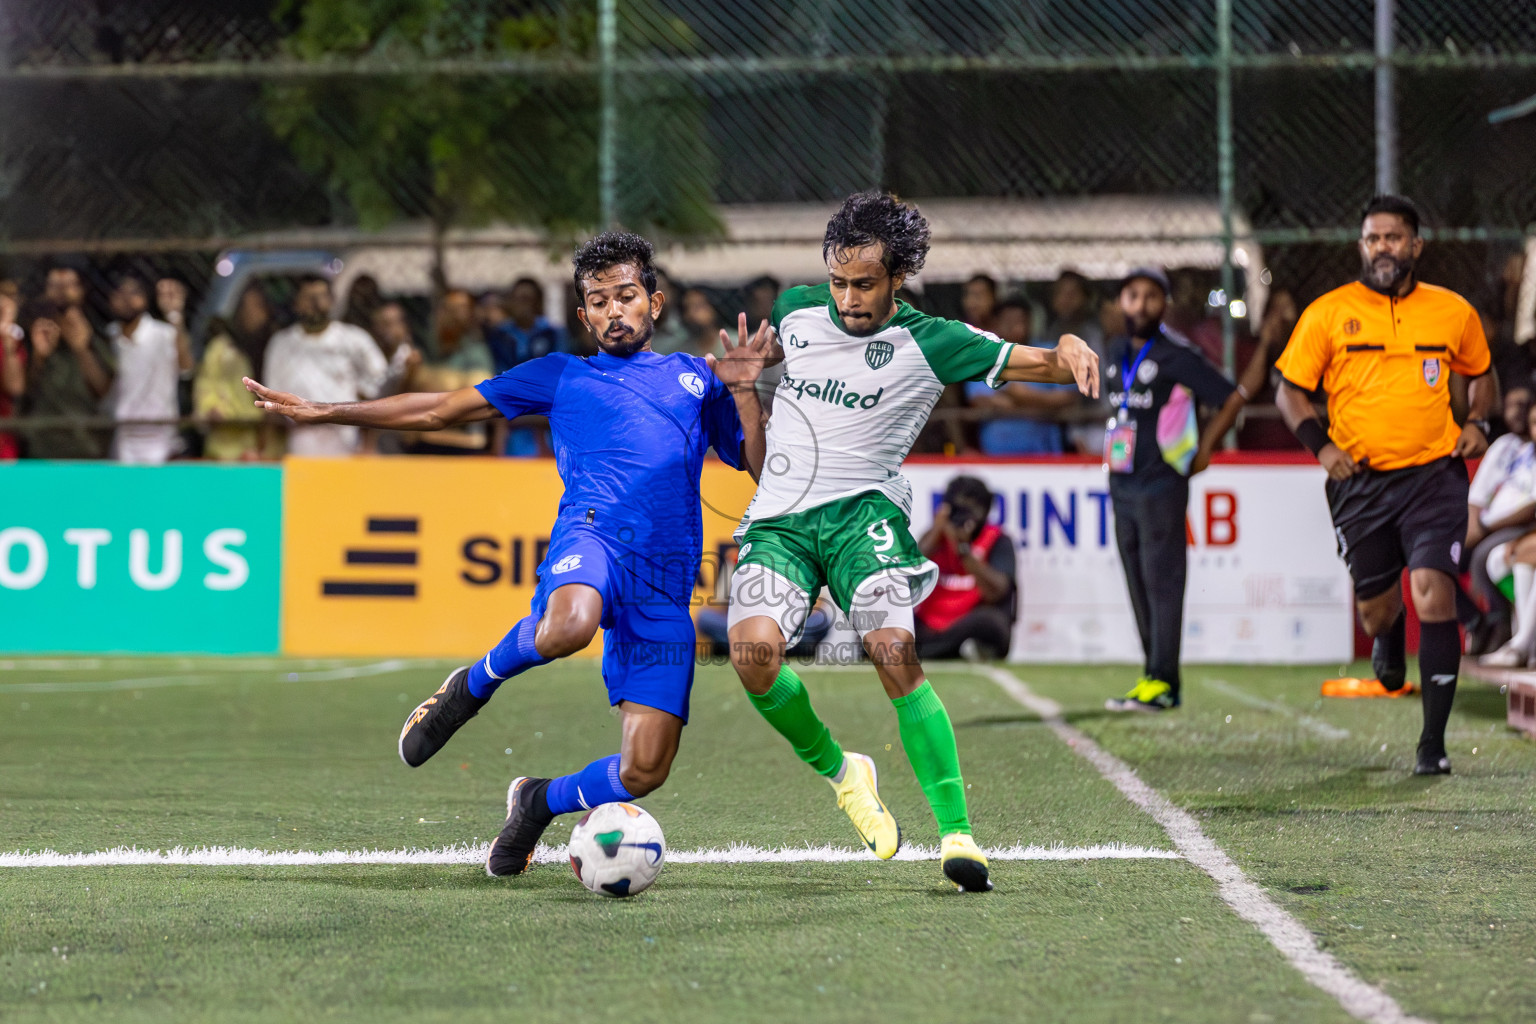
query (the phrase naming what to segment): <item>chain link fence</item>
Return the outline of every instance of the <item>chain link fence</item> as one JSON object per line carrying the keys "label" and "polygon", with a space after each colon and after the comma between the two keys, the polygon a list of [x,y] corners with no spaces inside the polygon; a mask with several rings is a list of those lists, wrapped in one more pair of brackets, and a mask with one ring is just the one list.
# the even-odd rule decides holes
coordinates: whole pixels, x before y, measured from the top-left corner
{"label": "chain link fence", "polygon": [[[1508,269],[1536,212],[1536,115],[1489,120],[1536,93],[1536,22],[1528,0],[1307,0],[1277,5],[1257,0],[771,0],[745,5],[699,0],[123,0],[10,0],[0,11],[0,271],[25,283],[56,253],[82,253],[97,272],[126,261],[186,277],[199,297],[212,288],[219,252],[389,244],[435,250],[436,286],[449,280],[447,249],[478,244],[540,253],[547,266],[577,235],[619,222],[689,251],[728,244],[751,210],[769,223],[725,265],[795,273],[775,256],[772,225],[874,185],[920,200],[965,199],[1006,205],[1033,247],[1006,249],[984,269],[1040,298],[1045,277],[1082,261],[1083,243],[1107,244],[1090,216],[1029,219],[1031,205],[1111,197],[1132,201],[1124,234],[1217,244],[1217,258],[1192,264],[1213,311],[1261,283],[1305,302],[1356,273],[1357,210],[1376,189],[1384,145],[1400,191],[1419,201],[1433,234],[1422,274],[1467,294],[1506,337],[1514,316]],[[923,283],[937,312],[957,313],[960,267]],[[1238,238],[1261,254],[1262,265],[1222,264]],[[1377,110],[1381,82],[1394,102],[1383,130]],[[1226,355],[1248,324],[1227,324]]]}

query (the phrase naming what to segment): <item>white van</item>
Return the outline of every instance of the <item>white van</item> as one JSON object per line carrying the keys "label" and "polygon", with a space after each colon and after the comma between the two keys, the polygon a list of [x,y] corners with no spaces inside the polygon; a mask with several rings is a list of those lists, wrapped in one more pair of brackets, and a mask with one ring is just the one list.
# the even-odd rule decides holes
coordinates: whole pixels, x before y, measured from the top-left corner
{"label": "white van", "polygon": [[[909,285],[920,292],[925,285],[959,283],[980,272],[1004,282],[1044,282],[1071,268],[1095,280],[1116,280],[1138,265],[1218,269],[1223,259],[1219,205],[1211,199],[1108,196],[1053,199],[933,199],[916,201],[932,227],[933,246],[923,273]],[[318,272],[334,279],[339,314],[352,283],[363,274],[375,278],[384,296],[426,298],[433,291],[434,246],[428,225],[404,224],[368,235],[349,229],[283,232],[257,236],[219,255],[211,285],[193,328],[199,338],[210,316],[230,316],[248,282]],[[676,281],[732,287],[766,274],[788,284],[822,280],[825,275],[820,242],[836,203],[727,206],[720,209],[725,237],[707,244],[662,246],[656,260]],[[506,227],[449,232],[442,251],[446,278],[454,286],[476,292],[504,289],[519,277],[531,277],[543,283],[550,320],[563,324],[570,273],[567,250],[533,230]],[[1245,218],[1234,219],[1234,257],[1239,285],[1230,300],[1233,315],[1260,322],[1269,281],[1261,251]]]}

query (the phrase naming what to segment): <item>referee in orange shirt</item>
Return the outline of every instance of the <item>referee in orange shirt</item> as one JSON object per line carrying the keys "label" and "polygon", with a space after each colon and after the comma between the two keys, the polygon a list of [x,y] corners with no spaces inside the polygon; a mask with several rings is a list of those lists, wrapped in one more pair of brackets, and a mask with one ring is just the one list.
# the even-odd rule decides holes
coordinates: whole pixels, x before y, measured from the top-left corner
{"label": "referee in orange shirt", "polygon": [[[1326,293],[1306,309],[1276,367],[1284,378],[1276,399],[1288,426],[1328,471],[1326,491],[1341,555],[1349,567],[1363,628],[1374,639],[1372,665],[1385,689],[1400,690],[1406,677],[1405,618],[1399,580],[1406,566],[1420,627],[1420,662],[1423,723],[1414,773],[1434,776],[1451,772],[1444,739],[1459,670],[1460,640],[1455,614],[1456,575],[1468,524],[1468,478],[1464,458],[1479,456],[1488,446],[1488,416],[1498,396],[1488,345],[1477,313],[1467,301],[1450,290],[1416,281],[1414,267],[1424,247],[1416,206],[1401,196],[1377,196],[1365,207],[1359,248],[1362,260],[1361,279]],[[1469,419],[1459,428],[1452,417],[1449,382],[1451,371],[1469,378]],[[1321,384],[1327,392],[1330,425],[1325,431],[1306,395]]]}

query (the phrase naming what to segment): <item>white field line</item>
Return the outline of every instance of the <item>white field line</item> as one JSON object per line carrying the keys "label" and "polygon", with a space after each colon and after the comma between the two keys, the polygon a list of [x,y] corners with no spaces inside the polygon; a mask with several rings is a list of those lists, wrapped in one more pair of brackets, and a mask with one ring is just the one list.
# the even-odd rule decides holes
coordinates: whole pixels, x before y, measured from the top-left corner
{"label": "white field line", "polygon": [[[10,683],[0,683],[0,693],[30,694],[116,691],[185,686],[197,686],[229,682],[229,669],[216,672],[104,680]],[[275,681],[300,682],[321,682],[381,675],[424,666],[424,663],[401,659],[391,659],[385,661],[318,671],[281,673]],[[234,669],[238,672],[253,672],[257,670]]]}
{"label": "white field line", "polygon": [[[429,849],[383,850],[277,851],[228,847],[173,848],[165,850],[124,847],[90,853],[20,852],[0,854],[0,868],[26,868],[171,865],[220,866],[439,865],[483,864],[490,844],[478,844]],[[878,862],[869,850],[828,846],[769,849],[738,844],[723,848],[668,851],[666,860],[679,864],[803,863]],[[1015,846],[985,851],[990,860],[1028,860],[1051,861],[1114,859],[1179,859],[1179,853],[1116,843],[1084,847]],[[935,861],[940,856],[937,847],[905,846],[893,859],[909,861]],[[564,863],[567,859],[567,848],[540,845],[535,857],[537,863]]]}
{"label": "white field line", "polygon": [[994,682],[1020,704],[1039,715],[1059,739],[1088,761],[1132,803],[1148,814],[1165,830],[1180,854],[1215,880],[1222,899],[1242,918],[1253,924],[1311,984],[1335,998],[1344,1010],[1356,1019],[1374,1024],[1428,1024],[1421,1019],[1407,1015],[1391,996],[1359,978],[1330,954],[1318,948],[1314,934],[1272,900],[1262,887],[1250,880],[1221,848],[1205,835],[1194,818],[1140,779],[1132,768],[1064,720],[1059,704],[1039,695],[1010,673],[994,666],[976,666],[976,670]]}
{"label": "white field line", "polygon": [[1341,740],[1350,737],[1349,731],[1303,713],[1282,703],[1270,701],[1247,692],[1225,680],[1217,679],[1201,679],[1202,684],[1208,688],[1238,701],[1248,706],[1281,714],[1294,719],[1304,728],[1323,738],[1331,740]]}

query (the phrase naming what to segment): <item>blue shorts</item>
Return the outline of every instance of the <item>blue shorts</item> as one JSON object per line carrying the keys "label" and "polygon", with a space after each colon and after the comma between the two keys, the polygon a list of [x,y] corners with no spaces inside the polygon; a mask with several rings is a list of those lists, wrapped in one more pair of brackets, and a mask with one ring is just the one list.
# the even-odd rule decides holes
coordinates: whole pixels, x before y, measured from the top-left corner
{"label": "blue shorts", "polygon": [[546,557],[537,569],[538,581],[532,604],[533,615],[543,617],[554,589],[570,584],[584,584],[598,590],[604,606],[600,626],[605,630],[602,669],[611,704],[628,701],[665,711],[687,720],[694,673],[696,633],[688,608],[654,587],[626,564],[635,557],[592,528],[582,523],[557,523]]}

